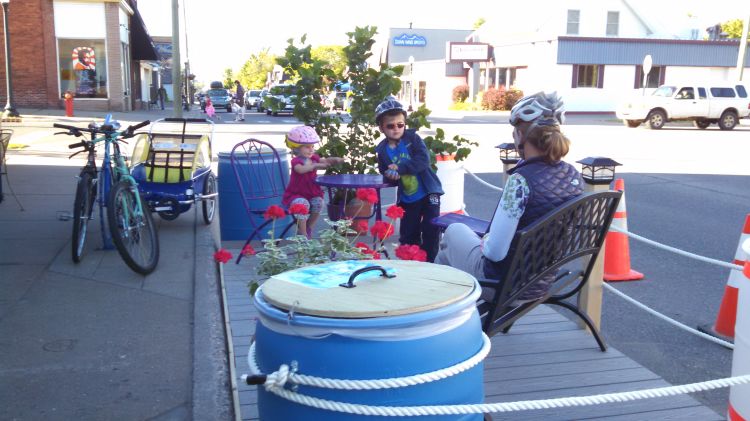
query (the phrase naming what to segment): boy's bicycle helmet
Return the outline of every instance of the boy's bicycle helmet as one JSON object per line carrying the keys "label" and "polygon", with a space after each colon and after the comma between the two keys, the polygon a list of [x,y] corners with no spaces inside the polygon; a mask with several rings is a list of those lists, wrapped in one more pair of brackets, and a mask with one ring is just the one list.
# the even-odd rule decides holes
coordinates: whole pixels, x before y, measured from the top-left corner
{"label": "boy's bicycle helmet", "polygon": [[320,142],[320,138],[314,129],[309,126],[299,126],[290,130],[286,137],[286,143],[289,148],[294,149],[304,145],[312,145]]}
{"label": "boy's bicycle helmet", "polygon": [[403,114],[406,119],[408,113],[404,110],[403,105],[392,96],[389,96],[376,107],[375,114],[376,123],[379,124],[381,119],[382,115],[390,111],[395,110],[399,111]]}
{"label": "boy's bicycle helmet", "polygon": [[534,122],[539,125],[546,125],[563,124],[565,108],[562,99],[554,92],[547,94],[543,92],[538,93],[524,97],[513,106],[510,117],[510,124],[516,126],[521,121],[530,122]]}

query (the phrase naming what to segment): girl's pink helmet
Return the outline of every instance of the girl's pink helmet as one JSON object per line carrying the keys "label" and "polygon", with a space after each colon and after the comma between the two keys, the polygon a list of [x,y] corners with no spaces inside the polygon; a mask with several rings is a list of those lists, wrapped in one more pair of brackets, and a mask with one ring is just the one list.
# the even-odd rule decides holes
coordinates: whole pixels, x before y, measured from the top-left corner
{"label": "girl's pink helmet", "polygon": [[286,143],[289,148],[294,149],[298,148],[303,145],[313,145],[320,142],[320,138],[314,129],[308,126],[299,126],[290,130],[286,137]]}

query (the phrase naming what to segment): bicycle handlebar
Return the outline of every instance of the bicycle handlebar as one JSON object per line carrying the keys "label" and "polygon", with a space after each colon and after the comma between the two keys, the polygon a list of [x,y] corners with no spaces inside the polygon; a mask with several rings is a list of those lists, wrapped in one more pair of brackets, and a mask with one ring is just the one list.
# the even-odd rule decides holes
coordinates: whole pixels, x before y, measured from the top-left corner
{"label": "bicycle handlebar", "polygon": [[87,142],[83,141],[81,142],[80,142],[68,145],[69,149],[73,149],[79,147],[85,147]]}
{"label": "bicycle handlebar", "polygon": [[193,123],[206,122],[206,120],[201,118],[179,118],[169,117],[164,119],[165,122],[182,122]]}

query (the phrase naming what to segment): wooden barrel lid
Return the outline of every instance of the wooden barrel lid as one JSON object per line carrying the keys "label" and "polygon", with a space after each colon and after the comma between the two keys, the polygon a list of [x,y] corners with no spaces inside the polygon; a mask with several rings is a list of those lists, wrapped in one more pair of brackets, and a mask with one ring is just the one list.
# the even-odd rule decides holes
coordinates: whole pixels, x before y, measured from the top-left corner
{"label": "wooden barrel lid", "polygon": [[[361,318],[384,317],[416,313],[443,307],[467,297],[475,289],[475,278],[467,273],[448,266],[412,261],[392,260],[332,262],[303,268],[276,275],[263,284],[262,291],[266,300],[271,304],[279,308],[309,315],[340,318]],[[346,283],[352,271],[370,265],[379,265],[396,274],[394,278],[386,278],[377,271],[371,271],[358,276],[354,288],[339,287],[339,283]]]}

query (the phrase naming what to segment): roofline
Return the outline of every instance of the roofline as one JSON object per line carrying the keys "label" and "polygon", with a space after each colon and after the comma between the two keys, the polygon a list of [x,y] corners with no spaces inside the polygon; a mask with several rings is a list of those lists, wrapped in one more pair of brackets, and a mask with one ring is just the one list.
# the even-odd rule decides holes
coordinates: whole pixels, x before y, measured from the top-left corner
{"label": "roofline", "polygon": [[600,37],[588,37],[566,36],[559,36],[556,38],[560,41],[592,41],[618,43],[642,43],[647,42],[665,44],[688,44],[711,45],[735,45],[739,46],[739,39],[723,40],[687,40],[675,39],[653,38],[622,38]]}
{"label": "roofline", "polygon": [[636,18],[646,29],[648,35],[655,34],[654,30],[644,19],[634,6],[631,5],[629,1],[625,0],[620,0],[630,11]]}

